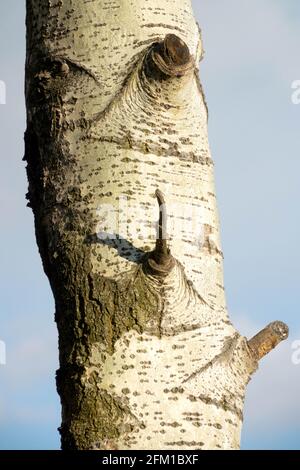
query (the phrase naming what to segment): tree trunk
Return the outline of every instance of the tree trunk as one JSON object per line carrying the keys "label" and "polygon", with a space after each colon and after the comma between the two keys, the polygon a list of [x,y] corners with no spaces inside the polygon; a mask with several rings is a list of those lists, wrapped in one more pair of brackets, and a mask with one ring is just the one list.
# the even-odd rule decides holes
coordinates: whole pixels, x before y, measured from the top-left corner
{"label": "tree trunk", "polygon": [[[224,294],[222,264],[212,162],[207,137],[207,109],[196,67],[203,54],[201,36],[192,12],[190,0],[27,0],[27,45],[26,78],[27,128],[25,136],[25,154],[29,183],[28,199],[34,213],[37,240],[44,267],[54,293],[59,337],[60,368],[57,374],[57,386],[62,406],[61,436],[63,449],[237,449],[239,445],[245,388],[261,357],[287,335],[287,327],[279,322],[274,323],[249,342],[237,332],[228,319]],[[168,213],[168,241],[165,233]]]}

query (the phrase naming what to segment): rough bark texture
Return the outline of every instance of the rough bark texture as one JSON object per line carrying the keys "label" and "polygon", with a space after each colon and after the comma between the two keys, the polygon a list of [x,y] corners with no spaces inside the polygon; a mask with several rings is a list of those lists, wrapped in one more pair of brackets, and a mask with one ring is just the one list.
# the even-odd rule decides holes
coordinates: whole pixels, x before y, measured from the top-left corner
{"label": "rough bark texture", "polygon": [[[207,108],[198,77],[197,65],[202,56],[201,36],[188,0],[27,0],[27,51],[26,74],[27,127],[25,142],[29,189],[28,198],[35,217],[36,236],[44,267],[54,293],[59,336],[60,368],[57,374],[57,385],[62,405],[61,437],[63,449],[237,449],[239,444],[245,388],[262,354],[255,351],[257,343],[262,352],[261,338],[249,347],[247,340],[236,331],[228,319],[224,294],[222,264],[212,162],[207,137]],[[169,225],[168,247],[163,239],[164,207],[163,194],[166,201]],[[162,210],[156,243],[154,222],[158,213],[156,197]],[[268,350],[277,343],[269,340]]]}

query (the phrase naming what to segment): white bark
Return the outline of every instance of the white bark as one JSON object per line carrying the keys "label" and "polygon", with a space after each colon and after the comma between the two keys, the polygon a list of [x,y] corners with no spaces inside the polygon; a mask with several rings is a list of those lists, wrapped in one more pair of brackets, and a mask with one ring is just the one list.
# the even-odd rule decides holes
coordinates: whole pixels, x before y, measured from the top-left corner
{"label": "white bark", "polygon": [[[52,139],[62,139],[76,162],[71,171],[65,171],[54,181],[48,181],[48,174],[44,170],[44,185],[54,185],[58,200],[63,200],[71,187],[76,186],[79,195],[75,203],[78,214],[89,213],[93,221],[89,236],[78,242],[88,244],[94,282],[97,276],[118,280],[124,288],[132,282],[142,284],[159,304],[158,318],[148,319],[142,330],[138,325],[123,331],[110,350],[103,341],[95,341],[80,380],[84,389],[91,387],[90,377],[96,378],[99,393],[107,393],[126,408],[126,416],[119,421],[119,436],[89,443],[91,448],[148,449],[239,449],[245,387],[257,365],[257,358],[244,338],[237,332],[228,319],[223,284],[223,256],[221,252],[213,170],[207,134],[207,109],[198,77],[197,65],[202,55],[201,36],[193,15],[190,0],[87,0],[45,1],[30,2],[32,21],[44,26],[33,28],[31,44],[40,44],[40,53],[61,64],[60,77],[67,81],[58,105],[52,107],[53,116]],[[144,255],[155,248],[155,222],[158,213],[155,192],[158,188],[164,193],[169,214],[169,248],[176,261],[173,269],[163,277],[145,269]],[[173,34],[188,46],[190,57],[181,64],[167,64],[153,46],[154,42],[166,45],[166,34]],[[117,220],[117,240],[103,239],[113,220]],[[41,79],[46,77],[43,67],[36,76]],[[113,208],[107,221],[105,205]],[[29,109],[29,121],[34,119],[35,109]],[[159,75],[148,70],[149,62]]]}

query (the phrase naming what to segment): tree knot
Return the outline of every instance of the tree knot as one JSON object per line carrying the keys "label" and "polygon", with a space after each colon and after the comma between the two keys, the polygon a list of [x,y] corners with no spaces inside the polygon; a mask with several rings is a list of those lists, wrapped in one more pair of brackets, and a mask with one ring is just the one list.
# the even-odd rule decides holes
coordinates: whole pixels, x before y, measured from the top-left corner
{"label": "tree knot", "polygon": [[191,55],[188,47],[184,41],[174,34],[167,34],[162,42],[158,42],[153,44],[146,59],[148,67],[149,74],[154,77],[157,76],[157,72],[161,74],[166,78],[171,77],[181,77],[187,74],[188,71],[194,69],[194,61]]}

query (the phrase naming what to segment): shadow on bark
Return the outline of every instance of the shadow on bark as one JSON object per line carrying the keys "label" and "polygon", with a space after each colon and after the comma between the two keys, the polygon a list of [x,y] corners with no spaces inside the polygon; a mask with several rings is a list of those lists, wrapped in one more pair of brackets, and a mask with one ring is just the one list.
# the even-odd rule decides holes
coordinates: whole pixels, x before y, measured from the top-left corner
{"label": "shadow on bark", "polygon": [[126,239],[117,234],[114,234],[105,232],[101,232],[90,235],[85,239],[85,243],[89,245],[98,244],[104,245],[112,248],[117,251],[119,256],[126,259],[126,260],[140,264],[147,253],[141,249],[137,248],[130,242]]}

